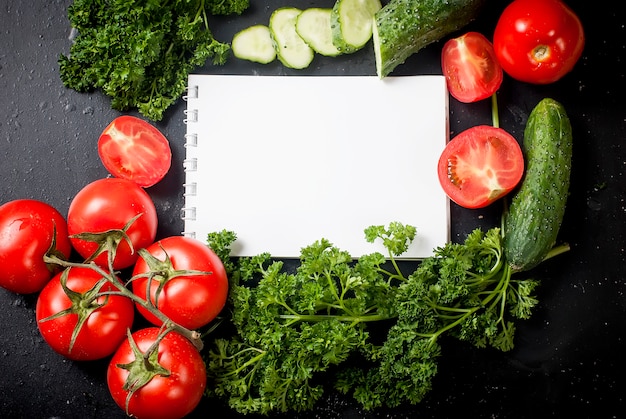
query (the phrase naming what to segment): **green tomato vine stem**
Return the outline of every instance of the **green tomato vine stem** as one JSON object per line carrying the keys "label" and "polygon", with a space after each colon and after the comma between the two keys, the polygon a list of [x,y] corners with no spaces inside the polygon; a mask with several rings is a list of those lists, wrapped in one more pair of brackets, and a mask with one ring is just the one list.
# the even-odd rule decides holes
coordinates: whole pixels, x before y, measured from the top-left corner
{"label": "green tomato vine stem", "polygon": [[160,320],[161,320],[166,330],[171,331],[175,331],[190,340],[195,347],[200,351],[204,346],[201,335],[198,331],[190,330],[174,322],[166,315],[155,307],[150,301],[142,299],[131,291],[112,274],[108,272],[93,262],[83,263],[72,262],[61,259],[53,255],[44,257],[45,263],[53,263],[66,268],[79,267],[91,269],[103,277],[115,287],[117,291],[98,292],[98,296],[105,295],[118,295],[126,297],[144,308]]}

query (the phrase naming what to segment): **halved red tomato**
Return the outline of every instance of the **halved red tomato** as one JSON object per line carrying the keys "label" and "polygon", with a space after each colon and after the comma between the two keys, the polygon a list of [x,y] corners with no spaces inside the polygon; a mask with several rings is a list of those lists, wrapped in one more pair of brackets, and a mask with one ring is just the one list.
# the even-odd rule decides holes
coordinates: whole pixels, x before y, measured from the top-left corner
{"label": "halved red tomato", "polygon": [[503,129],[485,125],[480,125],[465,130],[452,139],[447,145],[441,155],[438,164],[438,174],[439,180],[445,192],[452,201],[465,208],[481,208],[486,206],[510,192],[521,180],[524,170],[524,159],[522,151],[516,139]]}
{"label": "halved red tomato", "polygon": [[150,187],[160,181],[170,169],[172,156],[168,140],[158,129],[146,121],[133,116],[124,115],[114,119],[104,130],[98,139],[98,152],[103,165],[113,176],[130,180],[143,187]]}
{"label": "halved red tomato", "polygon": [[490,97],[499,89],[503,80],[503,70],[496,57],[493,45],[485,36],[477,32],[468,32],[463,35],[449,40],[443,45],[441,61],[443,74],[445,76],[449,92],[456,99],[465,103],[472,103]]}

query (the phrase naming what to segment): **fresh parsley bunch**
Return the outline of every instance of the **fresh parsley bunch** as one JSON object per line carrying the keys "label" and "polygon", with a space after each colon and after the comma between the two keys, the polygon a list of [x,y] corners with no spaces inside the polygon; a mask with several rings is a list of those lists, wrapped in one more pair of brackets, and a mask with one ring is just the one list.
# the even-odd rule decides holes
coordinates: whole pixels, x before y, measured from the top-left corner
{"label": "fresh parsley bunch", "polygon": [[210,57],[215,65],[223,64],[228,57],[230,45],[216,40],[209,28],[208,15],[241,14],[249,5],[249,0],[172,0],[167,2],[151,0],[76,0],[68,9],[68,16],[71,24],[78,34],[71,46],[69,56],[61,55],[59,59],[60,76],[65,86],[81,92],[100,89],[111,98],[111,107],[122,112],[136,107],[141,114],[154,121],[161,120],[166,109],[182,96],[186,88],[188,75],[194,68],[204,65]]}
{"label": "fresh parsley bunch", "polygon": [[498,227],[488,231],[474,230],[462,244],[449,243],[421,262],[409,275],[405,275],[394,258],[407,250],[416,233],[414,227],[392,222],[389,227],[373,226],[365,230],[367,241],[382,240],[389,254],[372,253],[356,260],[323,239],[302,250],[298,268],[286,270],[282,261],[273,261],[268,253],[250,258],[229,259],[229,246],[237,237],[231,232],[209,234],[209,243],[225,261],[232,281],[230,302],[232,334],[215,340],[207,355],[208,372],[211,383],[208,394],[226,399],[231,407],[241,413],[264,413],[309,410],[323,394],[325,382],[332,382],[337,390],[354,396],[365,409],[420,402],[430,389],[440,354],[440,337],[447,335],[469,342],[478,347],[490,346],[505,351],[513,348],[514,318],[528,318],[537,301],[533,296],[538,281],[513,279],[511,269],[503,259],[502,238]]}
{"label": "fresh parsley bunch", "polygon": [[449,243],[435,250],[434,255],[424,260],[417,268],[398,288],[396,295],[396,322],[390,328],[385,342],[372,353],[369,365],[363,368],[352,368],[341,372],[336,387],[345,393],[350,392],[367,409],[383,406],[394,407],[406,402],[414,404],[420,402],[432,387],[432,380],[438,371],[437,360],[441,353],[440,338],[445,335],[451,336],[470,343],[479,348],[490,346],[502,351],[510,351],[514,346],[515,319],[526,319],[530,317],[532,309],[538,302],[532,294],[540,282],[530,279],[519,280],[511,278],[512,270],[503,258],[502,239],[499,228],[492,228],[485,233],[478,229],[469,234],[464,243]]}

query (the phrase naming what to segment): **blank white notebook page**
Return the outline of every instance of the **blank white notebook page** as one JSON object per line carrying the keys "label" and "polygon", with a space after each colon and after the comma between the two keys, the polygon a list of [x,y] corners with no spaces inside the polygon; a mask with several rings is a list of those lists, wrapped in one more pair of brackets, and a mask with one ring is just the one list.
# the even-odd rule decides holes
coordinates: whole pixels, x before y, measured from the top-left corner
{"label": "blank white notebook page", "polygon": [[378,78],[371,76],[240,76],[191,74],[189,78],[186,116],[185,201],[183,212],[185,234],[206,242],[207,234],[225,229],[236,233],[237,239],[232,248],[232,256],[249,256],[267,252],[278,258],[299,257],[301,249],[323,238],[355,257],[378,251],[388,255],[381,242],[367,243],[364,234],[365,228],[397,221],[417,227],[417,237],[403,257],[419,259],[431,255],[435,247],[444,245],[449,239],[449,202],[437,180],[437,162],[448,138],[448,94],[443,76],[415,76]]}

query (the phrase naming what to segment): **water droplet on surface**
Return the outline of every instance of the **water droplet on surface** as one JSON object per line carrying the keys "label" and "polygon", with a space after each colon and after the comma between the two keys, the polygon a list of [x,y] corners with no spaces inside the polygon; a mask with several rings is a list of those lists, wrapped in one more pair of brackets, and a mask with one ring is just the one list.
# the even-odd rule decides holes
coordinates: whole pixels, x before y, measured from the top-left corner
{"label": "water droplet on surface", "polygon": [[594,211],[599,211],[602,209],[602,205],[597,199],[593,198],[588,198],[587,200],[587,204],[588,208]]}

